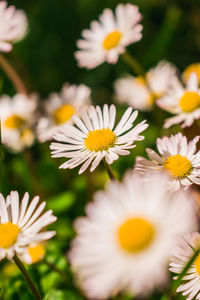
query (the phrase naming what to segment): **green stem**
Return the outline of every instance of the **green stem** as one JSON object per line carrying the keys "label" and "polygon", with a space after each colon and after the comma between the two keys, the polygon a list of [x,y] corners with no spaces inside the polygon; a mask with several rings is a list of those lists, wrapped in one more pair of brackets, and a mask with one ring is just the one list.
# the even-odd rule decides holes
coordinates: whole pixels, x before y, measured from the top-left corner
{"label": "green stem", "polygon": [[21,261],[16,254],[13,258],[13,260],[21,272],[24,277],[35,298],[35,299],[40,300],[42,300],[42,298],[39,292],[31,278],[26,269]]}
{"label": "green stem", "polygon": [[27,95],[28,93],[26,88],[22,80],[18,74],[13,68],[10,64],[2,54],[0,54],[0,65],[6,74],[7,76],[13,84],[17,91],[19,93]]}
{"label": "green stem", "polygon": [[68,285],[69,283],[67,279],[66,274],[55,265],[52,263],[46,260],[43,260],[44,263],[52,270],[56,272],[62,277],[63,281],[65,281]]}
{"label": "green stem", "polygon": [[110,179],[113,180],[117,180],[109,164],[106,164],[108,163],[104,160],[106,159],[103,159],[104,166]]}
{"label": "green stem", "polygon": [[122,55],[121,56],[126,63],[131,66],[132,69],[134,73],[135,73],[140,76],[145,76],[145,72],[142,67],[139,63],[129,52],[126,52]]}

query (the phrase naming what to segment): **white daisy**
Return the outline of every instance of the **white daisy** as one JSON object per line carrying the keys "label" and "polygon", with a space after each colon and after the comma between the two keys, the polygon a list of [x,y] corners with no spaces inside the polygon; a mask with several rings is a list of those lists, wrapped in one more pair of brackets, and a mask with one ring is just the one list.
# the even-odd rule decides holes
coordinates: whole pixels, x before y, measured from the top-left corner
{"label": "white daisy", "polygon": [[142,25],[138,24],[142,17],[138,10],[137,6],[130,4],[118,4],[114,14],[111,9],[106,8],[100,16],[99,21],[92,21],[90,30],[83,30],[82,35],[83,39],[77,41],[77,45],[80,50],[75,53],[76,58],[80,67],[85,67],[89,69],[94,68],[99,65],[106,61],[109,63],[116,63],[120,54],[124,53],[128,45],[138,41],[142,38]]}
{"label": "white daisy", "polygon": [[37,100],[35,96],[29,98],[22,94],[18,94],[11,98],[5,95],[0,98],[0,115],[1,119],[2,139],[3,143],[7,146],[14,151],[22,151],[26,147],[28,147],[32,145],[34,141],[34,137],[33,126],[36,120],[35,112],[37,105]]}
{"label": "white daisy", "polygon": [[186,84],[191,74],[191,73],[195,72],[193,73],[196,73],[198,80],[199,85],[200,83],[200,63],[196,63],[192,64],[186,67],[182,75],[183,80]]}
{"label": "white daisy", "polygon": [[22,254],[27,246],[32,243],[38,243],[51,238],[55,235],[55,231],[50,231],[40,232],[44,227],[56,221],[56,217],[52,215],[52,210],[48,210],[46,213],[42,214],[42,210],[43,211],[46,204],[47,203],[43,202],[38,206],[39,200],[38,196],[34,197],[29,205],[29,194],[25,192],[23,199],[19,205],[19,195],[17,191],[12,191],[5,200],[2,194],[0,194],[0,259],[6,258],[11,259],[16,254]]}
{"label": "white daisy", "polygon": [[11,6],[7,7],[7,2],[5,1],[0,1],[0,52],[8,52],[12,50],[12,43],[21,40],[25,35],[27,31],[27,18],[23,10],[16,10],[15,6]]}
{"label": "white daisy", "polygon": [[116,115],[116,109],[114,105],[109,106],[105,104],[102,111],[99,106],[98,107],[90,106],[88,110],[82,109],[80,113],[80,118],[76,116],[73,116],[73,120],[76,126],[68,125],[69,124],[64,125],[60,128],[60,132],[56,134],[54,138],[59,142],[55,143],[52,143],[50,147],[52,151],[52,157],[60,157],[71,158],[69,160],[60,166],[60,168],[67,168],[72,169],[83,163],[83,164],[79,171],[79,174],[83,173],[88,167],[91,164],[90,172],[94,171],[104,157],[108,164],[111,164],[120,157],[118,155],[127,155],[131,152],[127,151],[135,147],[134,142],[143,140],[145,138],[139,134],[149,126],[144,121],[140,123],[135,127],[133,129],[133,124],[138,114],[137,110],[133,112],[131,107],[128,108],[115,128],[114,127]]}
{"label": "white daisy", "polygon": [[69,85],[67,82],[63,87],[60,93],[55,93],[51,94],[49,100],[44,104],[44,108],[46,115],[39,120],[38,128],[37,129],[39,141],[42,142],[49,140],[56,134],[61,124],[68,123],[72,123],[72,116],[79,113],[81,107],[86,106],[91,102],[90,96],[92,91],[86,86],[82,84],[80,85]]}
{"label": "white daisy", "polygon": [[[186,265],[193,256],[194,256],[195,252],[200,250],[200,235],[198,232],[194,232],[194,233],[186,235],[184,239],[182,239],[179,245],[174,252],[174,256],[171,260],[170,267],[170,271],[176,274],[180,274],[183,270]],[[177,288],[177,292],[181,292],[184,297],[185,295],[187,300],[200,299],[200,254],[198,254],[191,266],[182,280],[184,282]],[[177,279],[176,275],[173,279]]]}
{"label": "white daisy", "polygon": [[167,266],[171,250],[177,244],[177,238],[188,232],[192,231],[196,226],[196,220],[193,203],[190,193],[180,191],[172,196],[166,188],[166,179],[164,175],[156,176],[151,181],[143,181],[134,176],[132,173],[128,173],[122,183],[112,181],[105,191],[99,192],[95,195],[95,199],[93,203],[89,203],[86,207],[86,216],[76,220],[75,225],[77,236],[73,242],[69,257],[73,269],[77,274],[78,281],[89,299],[107,299],[121,291],[125,291],[134,295],[146,296],[152,291],[155,286],[161,286],[166,284],[168,277]]}
{"label": "white daisy", "polygon": [[27,264],[32,264],[37,263],[43,259],[45,255],[46,251],[44,245],[40,243],[32,243],[26,248],[20,257],[22,261],[26,263]]}
{"label": "white daisy", "polygon": [[141,76],[137,77],[132,76],[128,76],[117,80],[115,84],[116,98],[121,102],[125,102],[132,106],[136,109],[145,110],[149,110],[153,108],[154,103],[155,99],[165,94],[170,86],[173,82],[173,77],[175,77],[176,72],[176,68],[171,64],[165,61],[161,61],[157,66],[149,70],[146,75],[145,78]]}
{"label": "white daisy", "polygon": [[200,91],[198,83],[198,79],[196,73],[192,72],[188,80],[185,88],[178,79],[174,80],[173,87],[169,90],[168,94],[161,98],[157,100],[158,106],[171,113],[177,115],[165,120],[164,128],[168,128],[173,125],[182,123],[182,128],[187,127],[192,125],[195,120],[200,118]]}
{"label": "white daisy", "polygon": [[154,171],[165,170],[169,176],[169,188],[178,190],[182,184],[185,188],[189,187],[193,183],[200,185],[200,151],[197,152],[196,145],[199,140],[199,135],[189,142],[188,143],[187,138],[180,133],[168,137],[158,138],[156,144],[157,142],[158,155],[154,150],[147,148],[146,151],[148,156],[150,160],[145,159],[140,157],[136,159],[136,164],[135,169],[142,173],[147,173],[150,171]]}

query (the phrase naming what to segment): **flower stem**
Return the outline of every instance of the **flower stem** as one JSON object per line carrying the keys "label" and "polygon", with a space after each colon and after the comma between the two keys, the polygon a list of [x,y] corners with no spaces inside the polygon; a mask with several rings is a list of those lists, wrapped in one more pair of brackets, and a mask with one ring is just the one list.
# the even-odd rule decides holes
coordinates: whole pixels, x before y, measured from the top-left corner
{"label": "flower stem", "polygon": [[129,52],[125,52],[122,56],[123,60],[129,65],[130,65],[134,73],[135,73],[140,76],[144,76],[145,74],[145,72],[140,64]]}
{"label": "flower stem", "polygon": [[105,159],[103,159],[104,166],[110,179],[113,180],[117,180],[109,164],[108,165]]}
{"label": "flower stem", "polygon": [[27,95],[28,93],[26,88],[21,78],[20,77],[10,64],[2,54],[0,54],[0,65],[6,74],[9,79],[10,79],[17,91],[19,93]]}
{"label": "flower stem", "polygon": [[39,292],[31,278],[26,269],[21,261],[16,254],[13,258],[13,260],[21,272],[24,277],[35,298],[35,299],[40,300],[42,300],[42,298]]}
{"label": "flower stem", "polygon": [[50,262],[45,259],[43,261],[51,270],[57,272],[62,278],[64,282],[65,280],[65,283],[67,283],[68,286],[69,283],[67,279],[66,274],[61,270],[54,264]]}

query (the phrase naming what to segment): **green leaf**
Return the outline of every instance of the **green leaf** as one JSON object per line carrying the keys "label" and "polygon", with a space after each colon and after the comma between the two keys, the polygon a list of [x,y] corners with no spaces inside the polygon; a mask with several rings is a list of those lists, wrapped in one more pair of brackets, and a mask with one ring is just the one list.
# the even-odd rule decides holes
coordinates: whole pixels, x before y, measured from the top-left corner
{"label": "green leaf", "polygon": [[63,212],[68,210],[74,203],[75,201],[75,197],[74,193],[68,191],[63,193],[62,193],[51,198],[47,200],[47,208],[51,208],[54,212],[56,214],[63,213]]}

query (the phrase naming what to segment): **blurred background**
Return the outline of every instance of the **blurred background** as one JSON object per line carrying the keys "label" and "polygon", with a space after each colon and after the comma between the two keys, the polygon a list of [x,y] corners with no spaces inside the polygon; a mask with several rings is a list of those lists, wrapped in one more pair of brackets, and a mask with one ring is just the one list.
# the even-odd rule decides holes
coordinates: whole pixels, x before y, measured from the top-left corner
{"label": "blurred background", "polygon": [[[146,70],[155,65],[161,60],[165,59],[175,64],[182,71],[188,64],[199,62],[200,44],[200,9],[199,0],[143,0],[133,1],[101,0],[42,0],[38,1],[16,0],[7,2],[26,11],[29,22],[29,32],[25,39],[19,43],[14,45],[14,50],[5,56],[22,77],[29,91],[38,93],[42,99],[46,99],[49,93],[60,90],[64,82],[68,82],[77,84],[84,83],[92,89],[93,104],[113,103],[113,84],[115,79],[132,70],[120,59],[116,65],[104,64],[90,71],[78,68],[73,55],[76,48],[76,41],[80,38],[82,29],[89,27],[91,21],[96,19],[105,7],[115,8],[120,2],[137,4],[143,16],[143,37],[141,41],[130,46],[129,50],[140,62]],[[65,254],[69,246],[69,242],[74,235],[72,224],[75,217],[83,215],[86,202],[91,200],[94,190],[103,188],[108,178],[102,166],[92,176],[89,172],[77,177],[77,170],[59,170],[58,166],[62,163],[61,159],[54,159],[50,158],[49,143],[41,144],[36,143],[33,147],[18,154],[13,154],[4,149],[4,161],[1,179],[1,190],[5,196],[12,190],[18,190],[22,196],[26,190],[32,195],[39,194],[43,200],[47,200],[47,206],[52,209],[59,218],[53,228],[57,230],[57,236],[47,245],[47,258],[61,268],[65,274],[68,282],[68,287],[57,273],[50,271],[46,265],[42,264],[31,267],[30,272],[40,288],[47,295],[44,299],[65,299],[72,300],[85,298],[72,283],[72,277],[70,268],[66,262]],[[146,147],[154,148],[156,137],[162,135],[160,129],[167,114],[157,108],[152,112],[139,114],[138,122],[146,118],[151,127],[144,133],[146,139],[139,144],[129,157],[121,157],[112,167],[121,177],[126,169],[133,167],[136,154],[144,156]],[[5,262],[1,262],[0,283],[0,299],[32,299],[15,267]],[[0,93],[14,95],[15,91],[12,85],[0,68]],[[151,299],[160,299],[161,295],[159,290]],[[117,298],[125,300],[133,298],[125,295]],[[126,108],[120,107],[119,117]]]}

